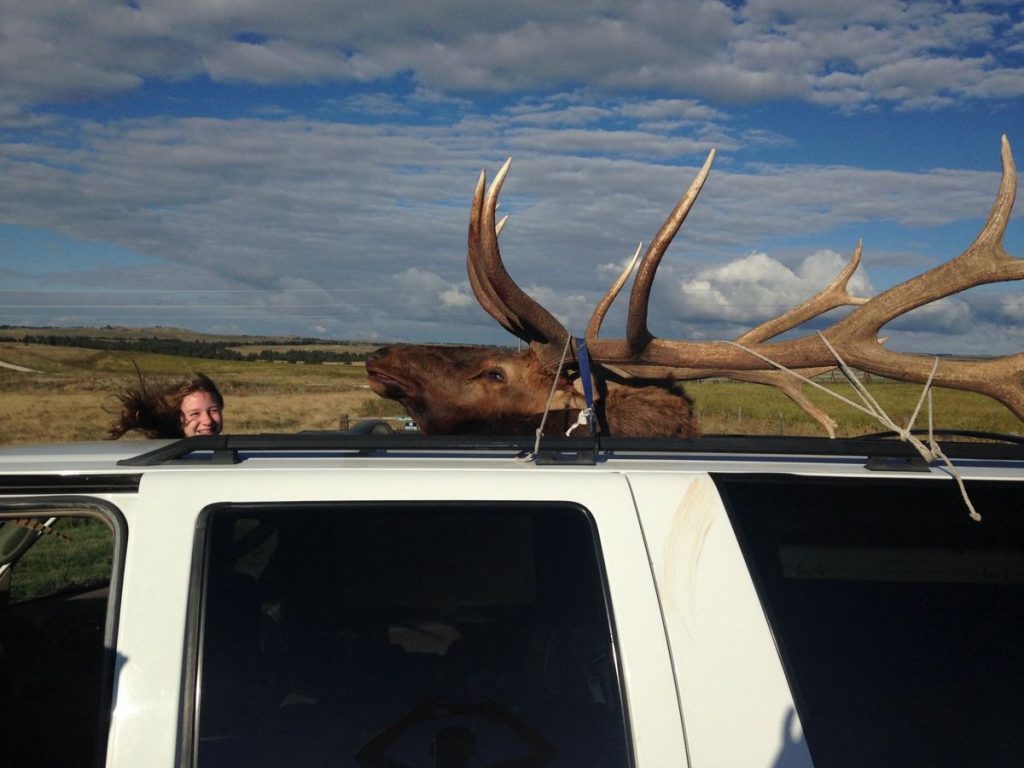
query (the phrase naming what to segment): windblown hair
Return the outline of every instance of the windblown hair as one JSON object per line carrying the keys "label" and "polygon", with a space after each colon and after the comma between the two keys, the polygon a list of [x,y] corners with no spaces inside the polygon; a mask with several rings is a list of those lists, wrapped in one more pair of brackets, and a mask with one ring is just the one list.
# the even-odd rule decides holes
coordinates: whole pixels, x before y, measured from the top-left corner
{"label": "windblown hair", "polygon": [[219,407],[223,408],[223,397],[214,382],[206,375],[198,373],[163,390],[154,390],[138,370],[138,384],[127,388],[113,395],[120,405],[120,413],[108,428],[108,439],[116,439],[131,431],[138,431],[150,438],[176,438],[184,436],[180,416],[180,406],[185,397],[196,392],[207,392],[213,397]]}

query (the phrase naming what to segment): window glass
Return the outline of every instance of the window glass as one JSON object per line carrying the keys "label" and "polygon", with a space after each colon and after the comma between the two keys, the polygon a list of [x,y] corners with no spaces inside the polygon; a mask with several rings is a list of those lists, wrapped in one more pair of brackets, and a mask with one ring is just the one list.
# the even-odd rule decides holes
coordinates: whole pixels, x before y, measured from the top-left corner
{"label": "window glass", "polygon": [[21,510],[7,514],[0,508],[0,675],[0,766],[20,766],[74,768],[101,765],[109,716],[111,638],[106,637],[115,537],[111,526],[97,515],[64,510],[46,511]]}
{"label": "window glass", "polygon": [[485,766],[627,765],[625,730],[594,531],[585,511],[569,507],[439,506],[232,506],[209,512],[198,692],[197,761],[200,767],[245,765],[419,766],[437,764]]}
{"label": "window glass", "polygon": [[794,690],[807,742],[816,764],[832,766],[1018,765],[1024,746],[1024,645],[1019,641],[1024,619],[1024,488],[1021,483],[977,483],[968,485],[973,502],[984,518],[980,524],[972,521],[953,482],[774,479],[717,477],[774,632]]}
{"label": "window glass", "polygon": [[25,518],[8,521],[6,525],[26,530],[35,542],[17,561],[16,576],[12,576],[10,602],[15,603],[96,587],[105,587],[109,584],[113,555],[113,532],[106,523],[96,518],[63,516],[54,520],[52,525],[47,524],[48,518]]}

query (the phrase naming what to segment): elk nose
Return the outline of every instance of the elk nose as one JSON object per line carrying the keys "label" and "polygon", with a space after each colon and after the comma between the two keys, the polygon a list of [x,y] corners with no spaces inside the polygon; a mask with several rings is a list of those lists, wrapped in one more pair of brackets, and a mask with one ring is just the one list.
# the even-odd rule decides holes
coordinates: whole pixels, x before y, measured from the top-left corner
{"label": "elk nose", "polygon": [[367,355],[366,360],[366,364],[371,364],[380,360],[388,355],[391,347],[386,346],[377,349]]}

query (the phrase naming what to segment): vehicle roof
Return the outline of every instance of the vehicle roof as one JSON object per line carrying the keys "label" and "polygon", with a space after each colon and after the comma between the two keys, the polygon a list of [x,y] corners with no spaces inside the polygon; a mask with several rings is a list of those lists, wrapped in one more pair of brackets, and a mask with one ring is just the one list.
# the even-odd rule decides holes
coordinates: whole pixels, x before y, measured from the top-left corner
{"label": "vehicle roof", "polygon": [[[832,476],[856,476],[949,474],[941,461],[926,465],[909,445],[891,439],[847,440],[729,436],[712,436],[695,440],[583,439],[545,438],[536,454],[533,438],[426,437],[421,435],[377,435],[337,433],[308,433],[295,435],[238,435],[166,440],[129,440],[17,446],[0,449],[0,475],[105,475],[179,471],[186,468],[237,472],[254,470],[371,468],[384,470],[437,469],[502,469],[511,471],[588,470],[604,471],[771,473]],[[1024,481],[1024,444],[948,443],[943,446],[963,477]]]}

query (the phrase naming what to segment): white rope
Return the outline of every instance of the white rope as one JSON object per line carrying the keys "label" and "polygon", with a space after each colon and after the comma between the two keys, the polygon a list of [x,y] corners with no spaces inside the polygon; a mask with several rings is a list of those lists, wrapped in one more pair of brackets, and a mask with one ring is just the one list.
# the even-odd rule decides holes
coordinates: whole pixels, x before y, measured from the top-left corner
{"label": "white rope", "polygon": [[588,425],[593,414],[593,409],[587,406],[578,413],[577,421],[566,430],[565,435],[567,437],[571,436],[572,432],[579,427]]}
{"label": "white rope", "polygon": [[[839,368],[861,398],[861,405],[737,342],[726,342],[736,347],[818,389],[856,409],[873,417],[898,436],[902,441],[910,443],[927,463],[931,464],[938,460],[943,462],[947,471],[956,482],[972,520],[981,521],[981,517],[970,499],[960,472],[942,450],[934,436],[933,427],[932,384],[940,359],[935,357],[933,366],[914,411],[905,427],[896,424],[848,366],[839,353],[822,333],[817,333],[837,362]],[[912,427],[926,399],[928,404],[928,432],[927,445],[912,434]]]}
{"label": "white rope", "polygon": [[[927,463],[931,464],[938,460],[943,462],[947,471],[956,482],[972,520],[980,522],[982,518],[973,505],[959,470],[942,450],[934,436],[933,419],[932,383],[939,364],[939,357],[935,358],[933,366],[916,406],[905,428],[896,424],[849,367],[839,353],[822,333],[817,333],[835,359],[841,371],[854,388],[862,402],[858,403],[737,342],[730,341],[726,342],[815,388],[874,418],[904,441],[912,445]],[[572,337],[568,334],[541,421],[535,433],[535,442],[533,452],[523,457],[523,461],[532,461],[539,452],[540,441],[569,349]],[[927,445],[912,434],[912,428],[925,401],[928,405],[928,430]],[[566,432],[567,436],[586,419],[588,414],[581,412],[575,425],[571,426]]]}
{"label": "white rope", "polygon": [[539,447],[544,428],[554,397],[560,378],[562,369],[567,357],[572,337],[571,334],[567,336],[566,342],[552,385],[542,418],[541,422],[535,433],[535,442],[533,452],[521,458],[525,461],[532,461],[539,452]]}
{"label": "white rope", "polygon": [[971,519],[979,523],[982,519],[981,514],[977,512],[970,499],[962,477],[951,461],[942,450],[937,441],[933,437],[932,414],[931,395],[929,391],[929,431],[928,440],[934,454],[938,456],[946,466],[949,472],[957,483],[964,501],[968,509]]}
{"label": "white rope", "polygon": [[845,397],[839,393],[829,389],[817,382],[803,376],[795,371],[784,366],[746,346],[734,341],[726,341],[724,342],[740,349],[786,373],[796,378],[802,382],[816,388],[854,408],[872,416],[877,416],[874,412],[862,405]]}

